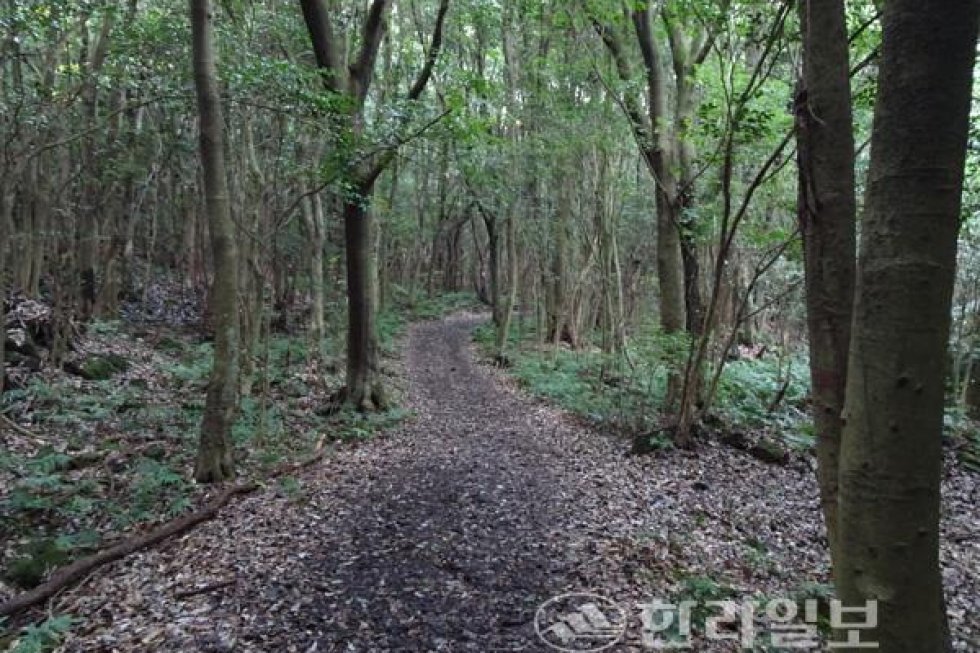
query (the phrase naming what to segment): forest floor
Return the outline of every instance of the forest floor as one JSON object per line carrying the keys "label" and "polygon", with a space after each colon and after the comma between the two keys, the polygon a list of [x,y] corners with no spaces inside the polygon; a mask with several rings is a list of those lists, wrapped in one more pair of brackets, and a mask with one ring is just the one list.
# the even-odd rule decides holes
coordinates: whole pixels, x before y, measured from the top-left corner
{"label": "forest floor", "polygon": [[[297,475],[291,487],[272,487],[231,504],[219,517],[184,536],[106,567],[55,599],[49,609],[80,618],[59,651],[546,651],[535,631],[537,609],[550,598],[568,592],[594,592],[625,607],[626,637],[610,651],[641,651],[639,602],[686,599],[703,600],[817,596],[825,591],[827,565],[812,468],[802,459],[785,466],[767,465],[742,452],[706,442],[695,452],[674,451],[656,456],[632,457],[627,439],[597,433],[556,409],[524,395],[501,372],[479,362],[471,347],[471,330],[484,318],[464,315],[411,327],[403,359],[412,416],[384,436],[335,452],[322,463]],[[978,537],[980,478],[949,467],[945,487],[943,564],[958,651],[980,649],[980,541]],[[737,642],[700,642],[695,651],[739,650]],[[758,651],[775,651],[760,634]],[[602,608],[615,626],[617,616]]]}

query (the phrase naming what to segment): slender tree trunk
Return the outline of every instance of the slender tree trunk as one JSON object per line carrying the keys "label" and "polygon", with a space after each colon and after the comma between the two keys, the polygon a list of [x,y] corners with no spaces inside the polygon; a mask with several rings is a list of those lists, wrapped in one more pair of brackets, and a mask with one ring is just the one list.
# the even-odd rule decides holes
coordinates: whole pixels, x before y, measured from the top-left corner
{"label": "slender tree trunk", "polygon": [[567,299],[568,287],[568,250],[569,230],[572,216],[571,197],[572,189],[570,183],[566,177],[560,182],[559,189],[558,208],[552,229],[554,251],[551,259],[549,291],[548,324],[549,336],[556,348],[565,335],[564,331],[568,330],[569,317],[565,314],[569,308]]}
{"label": "slender tree trunk", "polygon": [[210,0],[189,0],[193,34],[193,63],[200,118],[200,153],[203,171],[205,197],[215,269],[210,299],[215,331],[214,357],[208,389],[194,476],[200,482],[221,481],[234,476],[231,430],[237,414],[239,362],[238,280],[236,234],[231,214],[223,148],[223,123],[217,77]]}
{"label": "slender tree trunk", "polygon": [[502,299],[500,261],[500,240],[496,217],[481,211],[484,223],[488,236],[488,258],[490,298],[492,313],[492,319],[495,326],[500,327],[502,320]]}
{"label": "slender tree trunk", "polygon": [[[693,66],[700,54],[694,51],[707,36],[703,34],[693,41],[676,23],[667,27],[675,80],[675,115],[670,136],[676,156],[678,180],[672,212],[677,227],[683,269],[686,330],[695,339],[705,332],[704,316],[705,310],[701,289],[701,275],[698,240],[695,235],[695,220],[690,209],[694,207],[695,195],[695,145],[690,133],[695,122],[698,103],[693,76]],[[696,394],[700,394],[701,383],[699,378]]]}
{"label": "slender tree trunk", "polygon": [[507,297],[502,303],[496,337],[497,360],[501,363],[507,362],[506,350],[512,318],[517,299],[519,279],[519,263],[517,245],[517,220],[513,210],[507,219],[506,242],[508,265],[508,286]]}
{"label": "slender tree trunk", "polygon": [[946,645],[946,624],[938,556],[944,382],[970,102],[980,5],[976,0],[888,0],[883,13],[883,42],[872,139],[866,211],[862,229],[840,459],[838,592],[848,607],[877,600],[879,625],[864,637],[888,653],[940,653]]}
{"label": "slender tree trunk", "polygon": [[12,184],[4,180],[0,185],[0,399],[5,390],[6,370],[5,364],[6,316],[5,304],[7,292],[7,278],[6,274],[7,256],[7,243],[11,229],[14,199]]}
{"label": "slender tree trunk", "polygon": [[626,349],[626,314],[623,284],[624,280],[615,223],[611,227],[611,274],[613,282],[615,318],[614,330],[615,350],[622,351]]}
{"label": "slender tree trunk", "polygon": [[[266,305],[266,289],[267,277],[263,260],[263,252],[255,237],[245,237],[238,246],[238,291],[240,296],[239,319],[239,362],[239,386],[241,396],[251,396],[256,379],[266,311],[273,308]],[[239,202],[232,208],[232,217],[238,224],[244,224],[249,233],[259,237],[263,234],[264,192],[266,177],[256,155],[252,123],[246,117],[242,131],[242,140],[237,149],[240,155],[232,169],[230,196],[237,198],[247,198],[250,194],[247,189],[258,189],[257,193],[253,192],[251,201]],[[271,303],[274,307],[279,295],[274,295]],[[274,257],[274,246],[270,246],[272,252]]]}
{"label": "slender tree trunk", "polygon": [[303,202],[303,213],[307,234],[310,240],[310,272],[312,298],[311,305],[310,336],[310,357],[318,363],[322,362],[324,355],[323,351],[325,332],[324,312],[325,308],[323,252],[325,241],[324,237],[325,225],[321,198],[318,194]]}
{"label": "slender tree trunk", "polygon": [[818,475],[823,513],[833,562],[837,560],[837,503],[838,467],[853,300],[856,251],[854,153],[847,36],[844,0],[805,0],[799,7],[804,43],[804,72],[795,107],[799,180],[798,216],[804,244],[807,318],[812,392],[817,440]]}
{"label": "slender tree trunk", "polygon": [[[679,233],[673,219],[670,202],[663,191],[657,190],[657,271],[660,296],[659,308],[661,329],[666,336],[682,333],[686,326],[684,282]],[[684,380],[678,365],[671,365],[668,374],[667,389],[664,404],[665,413],[673,410],[681,398]]]}

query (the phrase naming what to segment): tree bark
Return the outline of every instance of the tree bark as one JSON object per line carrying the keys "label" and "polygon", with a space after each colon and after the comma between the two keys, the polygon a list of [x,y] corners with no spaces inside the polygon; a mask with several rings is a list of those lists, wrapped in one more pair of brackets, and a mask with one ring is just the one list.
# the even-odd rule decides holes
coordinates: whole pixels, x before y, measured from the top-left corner
{"label": "tree bark", "polygon": [[848,607],[878,601],[878,626],[861,636],[889,653],[938,653],[944,650],[946,627],[938,554],[944,379],[973,71],[980,4],[975,0],[889,0],[883,12],[883,42],[872,140],[866,211],[862,231],[846,395],[840,467],[838,592]]}
{"label": "tree bark", "polygon": [[492,321],[497,328],[501,325],[502,291],[500,261],[500,236],[496,216],[478,207],[480,211],[487,234],[488,242],[488,257],[490,301],[492,313]]}
{"label": "tree bark", "polygon": [[7,256],[7,242],[10,234],[14,200],[12,184],[5,180],[0,183],[0,399],[5,391],[6,371],[5,351],[6,333],[6,314],[5,305],[7,293],[7,278],[6,274]]}
{"label": "tree bark", "polygon": [[818,476],[823,514],[827,530],[832,562],[837,560],[837,500],[838,466],[853,302],[856,249],[854,151],[846,19],[844,0],[803,1],[799,7],[803,38],[803,80],[795,102],[798,169],[798,217],[804,245],[806,299],[813,409],[817,440]]}
{"label": "tree bark", "polygon": [[203,172],[205,198],[215,271],[210,297],[215,331],[214,355],[201,430],[194,476],[200,482],[215,482],[234,477],[231,431],[237,415],[239,363],[238,270],[236,235],[231,215],[223,145],[223,122],[217,78],[210,0],[189,0],[193,34],[193,53],[194,75],[200,118],[200,153]]}
{"label": "tree bark", "polygon": [[310,241],[310,266],[309,270],[311,293],[310,346],[310,358],[318,364],[323,363],[324,353],[325,322],[324,261],[323,256],[325,241],[325,224],[321,197],[317,194],[303,202],[302,208],[306,231]]}
{"label": "tree bark", "polygon": [[361,187],[344,205],[344,222],[348,301],[347,368],[346,372],[347,390],[346,400],[358,410],[367,411],[384,408],[386,402],[379,376],[375,305],[374,293],[376,286],[373,280],[372,247],[373,217],[366,203],[372,192],[370,187]]}
{"label": "tree bark", "polygon": [[497,361],[502,364],[507,362],[506,352],[513,313],[516,305],[519,279],[519,263],[517,244],[517,220],[513,210],[507,218],[506,239],[506,251],[508,263],[508,288],[506,298],[501,300],[502,305],[499,310],[499,320],[496,336],[496,352]]}
{"label": "tree bark", "polygon": [[569,232],[572,213],[572,185],[566,176],[558,184],[559,191],[558,206],[552,226],[553,251],[550,261],[548,292],[548,338],[557,347],[563,339],[568,340],[567,334],[571,331],[569,327],[571,319],[566,313],[570,307],[567,299],[568,287]]}

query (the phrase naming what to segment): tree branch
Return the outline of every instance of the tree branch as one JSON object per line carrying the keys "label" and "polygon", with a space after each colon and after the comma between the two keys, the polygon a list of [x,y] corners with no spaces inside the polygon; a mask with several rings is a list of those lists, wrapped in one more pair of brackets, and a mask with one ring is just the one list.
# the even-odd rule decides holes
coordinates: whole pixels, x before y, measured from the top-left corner
{"label": "tree branch", "polygon": [[321,71],[323,82],[327,89],[336,92],[340,91],[339,84],[338,58],[334,50],[336,42],[329,17],[321,0],[300,0],[302,11],[307,27],[317,64]]}
{"label": "tree branch", "polygon": [[357,178],[360,184],[372,184],[388,166],[397,154],[399,148],[417,138],[452,112],[447,109],[424,124],[409,134],[395,136],[393,143],[383,146],[373,163],[363,174],[359,174]]}
{"label": "tree branch", "polygon": [[425,88],[430,78],[442,47],[444,24],[449,7],[449,0],[441,0],[430,46],[425,63],[417,78],[408,93],[408,99],[413,101],[418,99]]}
{"label": "tree branch", "polygon": [[390,5],[390,0],[374,0],[370,8],[364,26],[363,40],[360,52],[355,63],[350,66],[350,92],[356,99],[359,107],[364,102],[373,76],[374,64],[384,33],[384,22],[385,14]]}
{"label": "tree branch", "polygon": [[[652,140],[652,130],[647,117],[643,114],[635,97],[628,93],[622,100],[605,83],[601,74],[597,74],[601,82],[621,106],[632,124],[635,134],[641,142],[641,147],[648,147]],[[621,81],[628,84],[632,82],[632,71],[618,38],[612,30],[593,18],[592,23],[597,34],[606,46],[611,55],[618,75]]]}

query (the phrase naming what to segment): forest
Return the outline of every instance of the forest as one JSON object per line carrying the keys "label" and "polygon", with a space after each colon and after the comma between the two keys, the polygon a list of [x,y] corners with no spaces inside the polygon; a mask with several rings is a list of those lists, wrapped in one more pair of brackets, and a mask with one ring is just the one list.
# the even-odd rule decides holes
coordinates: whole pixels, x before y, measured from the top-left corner
{"label": "forest", "polygon": [[51,652],[714,651],[877,650],[887,653],[980,652],[980,83],[974,82],[980,0],[0,0],[0,286],[4,334],[0,354],[0,652]]}

